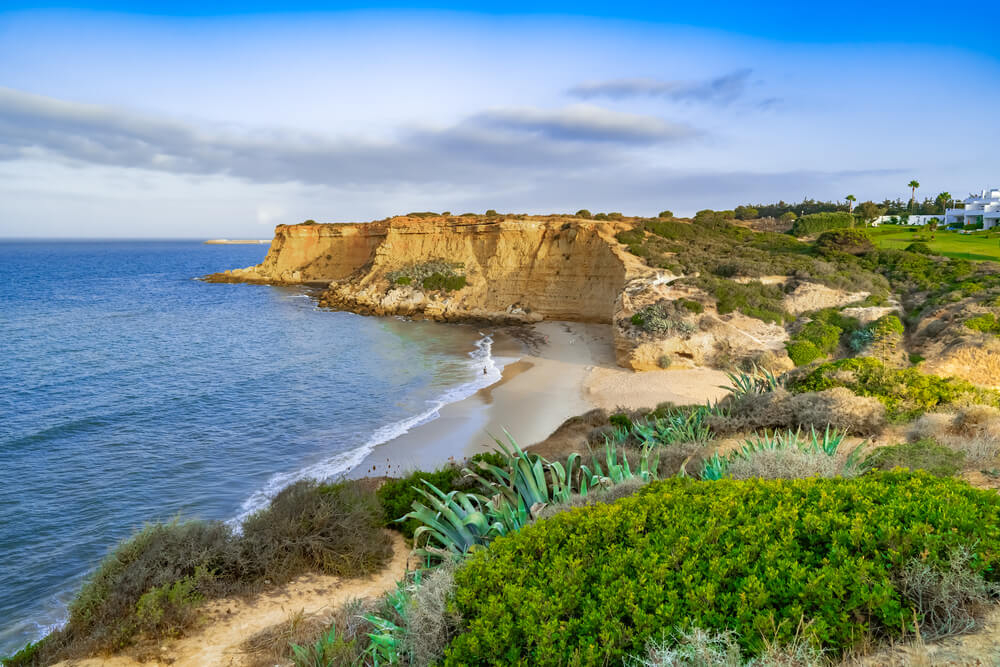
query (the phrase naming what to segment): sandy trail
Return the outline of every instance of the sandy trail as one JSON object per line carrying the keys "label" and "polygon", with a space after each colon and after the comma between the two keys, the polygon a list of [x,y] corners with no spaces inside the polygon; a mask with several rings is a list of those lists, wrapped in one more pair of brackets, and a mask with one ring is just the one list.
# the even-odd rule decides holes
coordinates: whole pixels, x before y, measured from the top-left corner
{"label": "sandy trail", "polygon": [[158,660],[142,662],[127,656],[101,657],[57,663],[66,667],[129,667],[169,665],[173,667],[203,667],[234,666],[242,664],[244,655],[239,645],[255,633],[287,620],[293,614],[302,610],[306,615],[330,611],[342,603],[355,598],[376,597],[393,588],[405,573],[409,551],[400,535],[392,531],[393,556],[386,568],[365,579],[344,579],[340,577],[317,575],[306,575],[284,586],[248,599],[222,599],[208,603],[203,607],[204,623],[181,639],[163,642]]}

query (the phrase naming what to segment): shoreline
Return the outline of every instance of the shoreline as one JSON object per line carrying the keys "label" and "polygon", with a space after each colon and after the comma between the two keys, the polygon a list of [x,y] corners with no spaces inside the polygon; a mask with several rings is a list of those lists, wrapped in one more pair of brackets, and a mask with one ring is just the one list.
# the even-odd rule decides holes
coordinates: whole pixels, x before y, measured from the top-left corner
{"label": "shoreline", "polygon": [[344,475],[348,478],[404,476],[414,470],[433,470],[452,462],[459,462],[475,454],[496,449],[491,436],[506,440],[505,430],[524,450],[544,441],[568,419],[599,408],[603,410],[652,408],[665,401],[682,405],[720,399],[728,392],[719,385],[727,385],[726,373],[711,369],[636,372],[616,366],[610,325],[551,320],[529,325],[530,344],[501,329],[492,333],[492,360],[500,369],[500,379],[469,396],[439,408],[437,417],[373,448],[361,462]]}

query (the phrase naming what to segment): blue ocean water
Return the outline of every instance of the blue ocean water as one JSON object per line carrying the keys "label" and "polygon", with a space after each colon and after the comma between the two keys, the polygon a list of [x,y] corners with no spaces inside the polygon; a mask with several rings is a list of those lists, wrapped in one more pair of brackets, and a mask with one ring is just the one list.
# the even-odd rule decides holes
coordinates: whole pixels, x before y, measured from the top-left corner
{"label": "blue ocean water", "polygon": [[203,244],[199,242],[16,242],[0,242],[0,623],[0,655],[11,652],[65,618],[65,605],[80,582],[114,544],[148,521],[183,515],[232,520],[260,506],[273,493],[296,478],[337,476],[356,464],[373,446],[433,417],[440,405],[467,396],[499,375],[489,356],[489,340],[470,327],[366,317],[318,309],[305,289],[203,283],[192,278],[212,272],[259,263],[267,246]]}

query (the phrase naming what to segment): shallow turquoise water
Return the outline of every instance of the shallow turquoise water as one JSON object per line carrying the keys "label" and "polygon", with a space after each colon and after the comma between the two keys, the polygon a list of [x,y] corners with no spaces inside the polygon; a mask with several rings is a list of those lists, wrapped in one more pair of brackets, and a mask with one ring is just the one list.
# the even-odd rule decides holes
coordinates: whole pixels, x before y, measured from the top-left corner
{"label": "shallow turquoise water", "polygon": [[180,515],[232,519],[266,502],[268,495],[299,476],[337,476],[356,464],[371,447],[433,416],[437,407],[472,393],[498,373],[489,358],[489,343],[473,328],[322,311],[303,289],[202,283],[191,278],[210,272],[258,263],[267,246],[211,246],[193,242],[0,242],[0,469],[0,655],[15,650],[64,618],[66,601],[82,578],[114,544],[147,521]]}

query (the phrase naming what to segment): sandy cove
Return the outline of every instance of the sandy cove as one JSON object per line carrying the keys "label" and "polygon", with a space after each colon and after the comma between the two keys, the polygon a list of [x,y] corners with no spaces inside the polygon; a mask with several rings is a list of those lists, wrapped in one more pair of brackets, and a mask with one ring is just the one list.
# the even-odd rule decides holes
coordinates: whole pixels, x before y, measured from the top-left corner
{"label": "sandy cove", "polygon": [[497,363],[503,367],[501,380],[469,397],[441,408],[439,417],[377,447],[349,476],[354,477],[390,475],[398,476],[415,469],[430,470],[452,461],[497,448],[489,435],[503,438],[505,429],[522,447],[544,440],[567,419],[593,409],[646,408],[667,401],[679,404],[701,403],[723,397],[728,381],[725,372],[709,369],[693,369],[635,372],[616,367],[611,328],[603,324],[549,321],[530,326],[530,339],[538,344],[527,344],[502,332],[496,334],[492,352]]}

